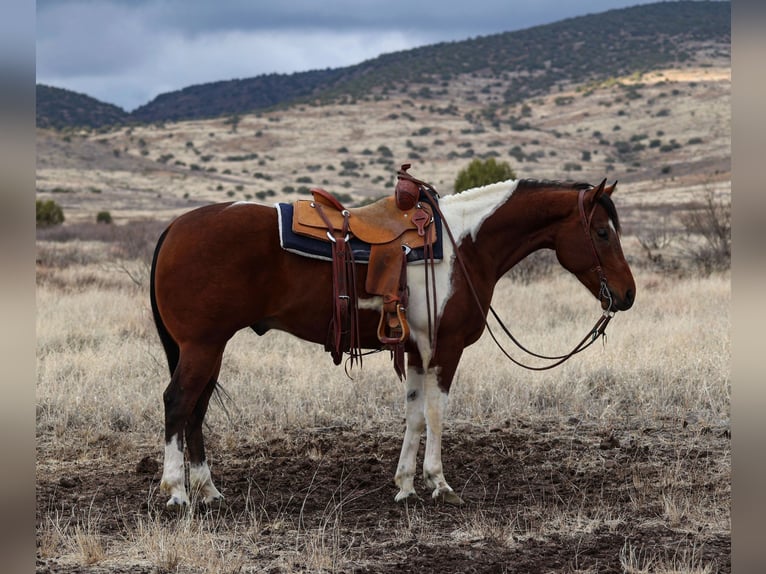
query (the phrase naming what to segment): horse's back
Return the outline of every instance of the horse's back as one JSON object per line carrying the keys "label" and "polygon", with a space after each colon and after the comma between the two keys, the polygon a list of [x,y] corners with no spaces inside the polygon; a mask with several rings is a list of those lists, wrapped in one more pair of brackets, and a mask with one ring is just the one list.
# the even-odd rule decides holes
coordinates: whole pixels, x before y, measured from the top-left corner
{"label": "horse's back", "polygon": [[182,231],[190,231],[194,234],[216,234],[225,229],[229,234],[250,233],[254,231],[266,229],[275,229],[277,224],[276,209],[272,206],[257,203],[245,202],[228,202],[211,204],[194,209],[179,216],[170,224],[170,233],[178,233]]}

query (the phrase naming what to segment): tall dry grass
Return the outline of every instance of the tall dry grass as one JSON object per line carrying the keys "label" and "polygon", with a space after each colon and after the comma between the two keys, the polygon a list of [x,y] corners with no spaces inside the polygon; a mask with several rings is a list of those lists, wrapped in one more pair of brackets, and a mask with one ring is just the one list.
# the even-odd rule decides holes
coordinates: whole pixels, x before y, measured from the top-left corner
{"label": "tall dry grass", "polygon": [[[630,419],[680,418],[690,416],[719,420],[729,417],[730,379],[729,307],[730,283],[728,274],[682,279],[648,273],[638,276],[638,298],[632,310],[617,314],[608,328],[606,344],[600,342],[555,370],[541,372],[524,371],[508,362],[487,335],[465,351],[450,394],[450,418],[491,425],[516,417],[571,416],[613,424]],[[86,264],[58,271],[56,280],[38,286],[38,427],[60,433],[70,428],[100,427],[124,430],[159,431],[162,419],[161,394],[168,379],[164,355],[155,334],[147,294],[118,269],[94,268]],[[365,357],[363,369],[354,369],[349,380],[319,347],[275,331],[261,337],[250,331],[241,331],[228,344],[220,379],[228,395],[227,410],[212,408],[209,416],[212,427],[234,426],[255,433],[286,426],[371,425],[400,419],[402,412],[402,387],[394,377],[387,352]],[[588,331],[601,311],[593,298],[568,273],[556,272],[550,279],[524,284],[501,279],[494,298],[495,308],[514,333],[530,348],[552,354],[565,352]],[[512,354],[534,364],[508,342],[495,324],[494,331]]]}
{"label": "tall dry grass", "polygon": [[[465,351],[450,397],[450,419],[491,425],[519,417],[560,416],[583,418],[611,425],[629,420],[690,417],[721,421],[729,417],[730,379],[729,309],[730,287],[728,274],[682,279],[647,273],[638,277],[638,299],[632,311],[617,314],[608,330],[608,339],[554,370],[531,373],[508,363],[487,335]],[[54,281],[40,283],[37,296],[38,374],[38,430],[44,435],[61,436],[71,429],[107,429],[160,433],[162,421],[161,394],[168,379],[164,356],[155,334],[146,292],[118,269],[74,265],[58,271]],[[231,427],[257,435],[286,426],[371,425],[399,420],[402,413],[402,387],[394,378],[387,353],[365,357],[364,368],[352,370],[353,381],[334,366],[322,349],[277,331],[260,337],[251,331],[238,332],[227,348],[220,380],[231,399],[226,401],[227,409],[211,408],[210,425],[221,433]],[[549,353],[564,352],[587,331],[599,313],[597,302],[571,277],[561,271],[548,280],[522,284],[501,280],[494,299],[497,311],[526,346]],[[506,341],[510,352],[524,357]]]}

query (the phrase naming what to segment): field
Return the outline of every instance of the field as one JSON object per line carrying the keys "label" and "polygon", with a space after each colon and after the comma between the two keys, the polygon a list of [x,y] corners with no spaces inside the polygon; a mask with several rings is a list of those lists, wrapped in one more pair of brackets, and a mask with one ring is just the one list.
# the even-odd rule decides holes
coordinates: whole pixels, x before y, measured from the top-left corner
{"label": "field", "polygon": [[[446,476],[468,504],[460,509],[433,503],[424,489],[422,503],[396,505],[393,477],[403,429],[403,390],[384,355],[369,357],[350,380],[321,349],[279,333],[240,333],[228,347],[221,379],[229,396],[208,415],[207,442],[214,477],[227,498],[222,508],[167,514],[158,486],[161,470],[162,420],[161,394],[168,377],[146,298],[145,260],[116,257],[139,233],[150,235],[153,229],[142,228],[115,240],[40,240],[38,250],[38,572],[207,572],[306,571],[373,572],[417,571],[726,572],[730,570],[729,316],[729,275],[670,277],[639,266],[636,272],[640,295],[634,308],[613,320],[608,341],[550,373],[529,373],[507,363],[486,337],[466,352],[451,395],[444,454]],[[559,269],[541,281],[502,280],[494,300],[499,312],[532,347],[564,352],[598,317],[598,307],[573,278]]]}
{"label": "field", "polygon": [[[38,132],[37,196],[63,206],[66,223],[37,232],[37,572],[533,572],[722,573],[731,572],[730,273],[711,269],[699,255],[704,238],[685,229],[678,214],[705,201],[731,201],[730,69],[724,61],[704,67],[651,73],[597,86],[568,86],[517,109],[491,108],[500,89],[475,77],[451,86],[441,100],[424,103],[404,97],[289,109],[232,119],[127,128],[101,133]],[[230,199],[288,200],[319,184],[354,201],[389,193],[398,163],[414,161],[413,173],[447,193],[458,169],[475,157],[492,157],[496,151],[523,177],[621,180],[614,198],[624,225],[623,245],[637,281],[637,303],[610,323],[607,340],[552,372],[532,373],[509,364],[486,336],[465,352],[450,397],[443,452],[446,478],[468,504],[459,508],[435,504],[417,482],[423,501],[396,505],[393,479],[403,431],[404,394],[386,354],[371,356],[348,378],[321,349],[280,333],[241,332],[228,345],[220,380],[226,392],[207,414],[206,443],[214,479],[227,499],[221,507],[169,514],[158,491],[162,461],[163,425],[162,392],[169,378],[148,303],[148,263],[154,242],[168,219],[199,204]],[[577,281],[544,257],[499,282],[494,307],[527,346],[552,353],[566,352],[598,318],[598,306]],[[108,210],[115,223],[96,224],[96,212]]]}

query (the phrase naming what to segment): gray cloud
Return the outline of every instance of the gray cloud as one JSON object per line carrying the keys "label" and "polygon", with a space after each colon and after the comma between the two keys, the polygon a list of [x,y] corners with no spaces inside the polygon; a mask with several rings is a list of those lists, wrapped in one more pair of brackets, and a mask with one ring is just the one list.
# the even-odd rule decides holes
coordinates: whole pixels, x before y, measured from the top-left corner
{"label": "gray cloud", "polygon": [[383,53],[449,40],[459,40],[547,23],[578,15],[636,4],[642,1],[598,0],[565,4],[558,0],[477,0],[469,4],[447,0],[426,0],[413,4],[411,0],[286,0],[279,2],[255,2],[244,0],[110,0],[97,2],[86,0],[37,0],[37,81],[80,91],[131,110],[163,92],[194,84],[277,72],[286,73],[355,64]]}

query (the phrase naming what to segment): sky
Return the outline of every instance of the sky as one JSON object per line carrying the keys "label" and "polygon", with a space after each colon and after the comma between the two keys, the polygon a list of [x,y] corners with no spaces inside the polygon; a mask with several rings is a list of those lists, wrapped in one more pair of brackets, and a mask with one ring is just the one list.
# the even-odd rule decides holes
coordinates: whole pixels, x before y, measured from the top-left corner
{"label": "sky", "polygon": [[131,111],[161,94],[196,84],[275,73],[288,73],[353,65],[383,54],[446,41],[458,41],[502,32],[519,30],[567,18],[656,1],[652,0],[460,0],[144,0],[36,0],[36,81],[41,83],[80,92]]}

